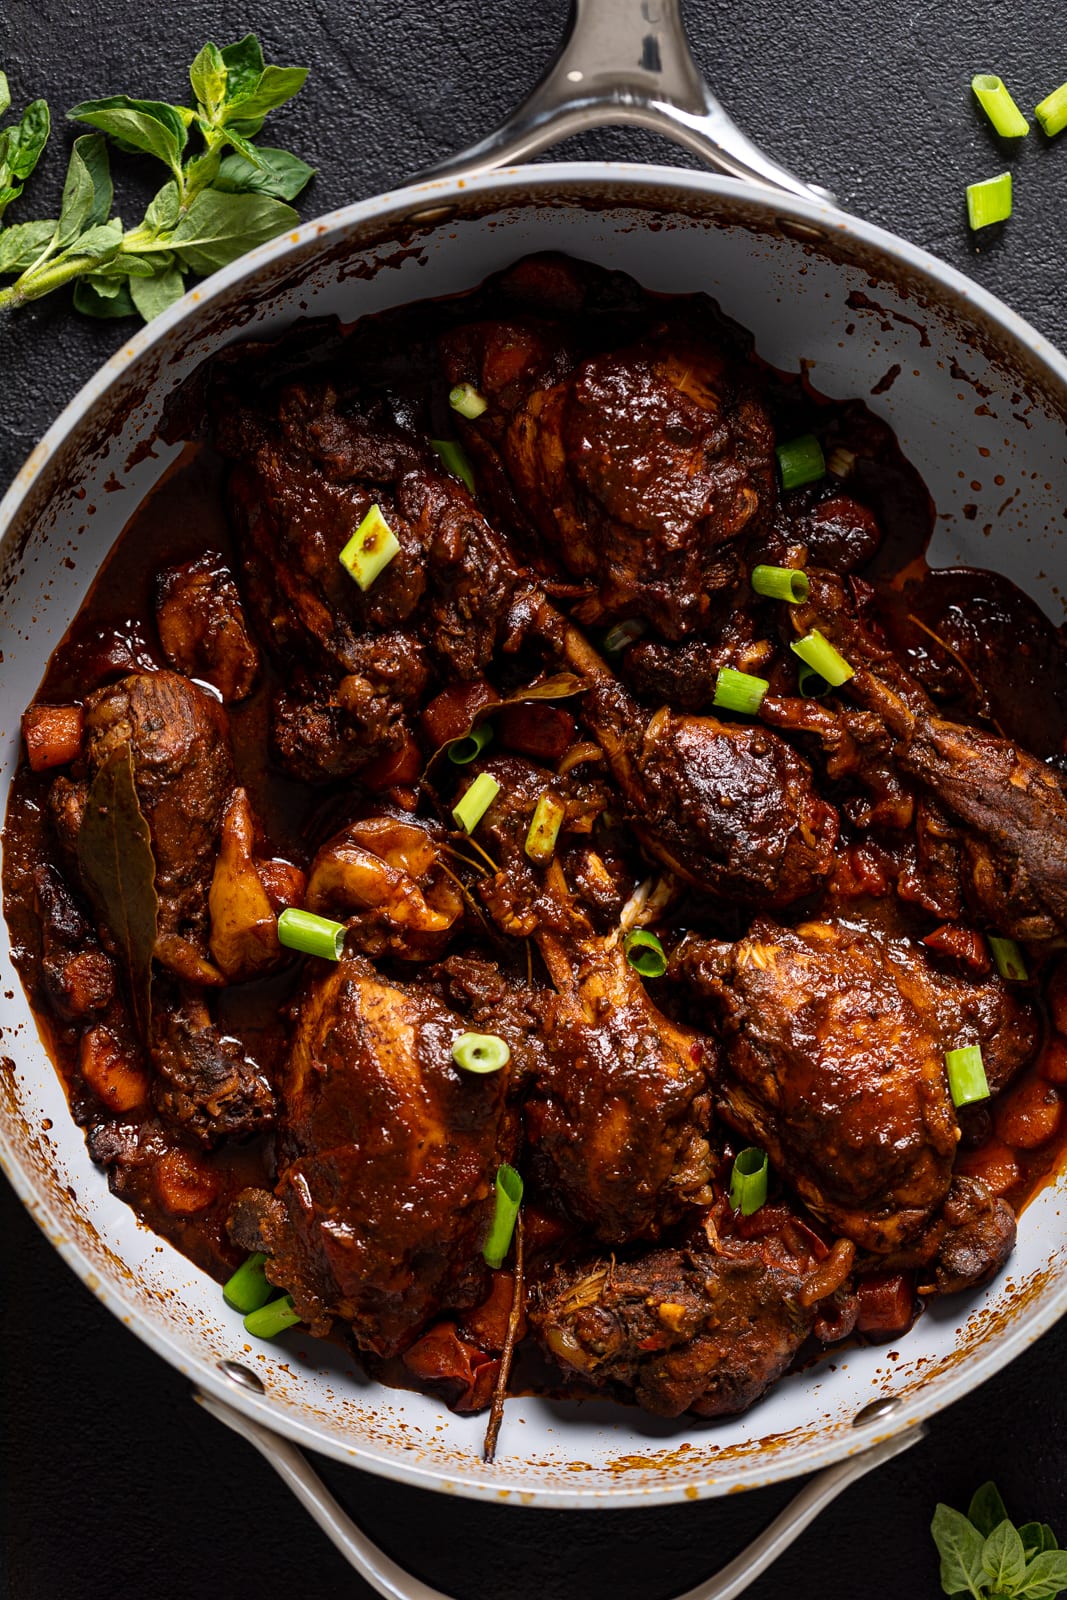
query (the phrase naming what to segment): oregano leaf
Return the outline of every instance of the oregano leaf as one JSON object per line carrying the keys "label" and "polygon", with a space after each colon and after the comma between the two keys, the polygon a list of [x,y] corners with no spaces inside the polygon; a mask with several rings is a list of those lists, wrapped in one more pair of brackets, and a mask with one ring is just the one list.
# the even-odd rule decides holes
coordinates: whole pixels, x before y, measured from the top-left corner
{"label": "oregano leaf", "polygon": [[931,1526],[931,1532],[940,1555],[940,1579],[944,1592],[949,1595],[968,1594],[976,1600],[983,1600],[985,1577],[982,1565],[983,1536],[963,1514],[940,1502],[936,1507]]}
{"label": "oregano leaf", "polygon": [[254,165],[242,155],[230,155],[222,160],[215,187],[223,192],[264,194],[287,201],[295,199],[316,171],[299,158],[283,150],[255,146],[259,164]]}
{"label": "oregano leaf", "polygon": [[203,190],[192,202],[187,212],[166,239],[188,269],[201,274],[208,274],[226,265],[240,255],[291,227],[299,220],[292,208],[267,196],[223,194],[213,190]]}
{"label": "oregano leaf", "polygon": [[85,315],[104,320],[117,319],[137,314],[127,286],[120,280],[113,280],[95,274],[77,279],[74,285],[73,302],[75,310]]}
{"label": "oregano leaf", "polygon": [[983,1536],[987,1537],[1004,1521],[1008,1519],[1008,1513],[997,1487],[992,1481],[987,1481],[978,1488],[972,1497],[967,1514],[969,1519]]}
{"label": "oregano leaf", "polygon": [[1067,1590],[1067,1551],[1057,1549],[1040,1553],[1028,1564],[1022,1586],[1016,1591],[1021,1600],[1049,1600]]}
{"label": "oregano leaf", "polygon": [[993,1589],[999,1592],[1014,1593],[1023,1578],[1027,1564],[1023,1544],[1018,1531],[1010,1519],[1004,1518],[985,1539],[981,1554],[982,1567]]}
{"label": "oregano leaf", "polygon": [[161,268],[150,277],[130,277],[129,292],[134,305],[146,322],[151,321],[182,297],[185,287],[182,273],[174,264],[162,263]]}

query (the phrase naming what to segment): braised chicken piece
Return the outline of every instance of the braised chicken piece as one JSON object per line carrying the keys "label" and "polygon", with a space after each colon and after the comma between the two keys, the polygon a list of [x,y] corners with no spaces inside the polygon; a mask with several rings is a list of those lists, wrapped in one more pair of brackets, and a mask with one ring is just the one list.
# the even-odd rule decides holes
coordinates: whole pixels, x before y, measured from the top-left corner
{"label": "braised chicken piece", "polygon": [[149,828],[158,902],[158,929],[154,957],[180,977],[194,983],[218,983],[221,978],[209,959],[209,894],[224,811],[232,795],[235,781],[225,713],[217,702],[178,673],[137,673],[90,694],[86,701],[86,752],[90,781],[114,753],[129,749],[138,803]]}
{"label": "braised chicken piece", "polygon": [[717,1090],[723,1117],[764,1151],[810,1208],[837,1232],[873,1252],[890,1252],[916,1239],[948,1196],[959,1131],[945,1070],[944,1051],[965,1044],[981,1043],[991,1062],[994,1083],[1006,1082],[1033,1051],[1038,1032],[1031,1008],[1013,999],[998,978],[973,986],[932,971],[920,951],[908,941],[879,937],[859,924],[814,922],[786,928],[760,918],[736,946],[692,939],[681,947],[677,960],[684,975],[713,1000],[722,1018],[727,1066]]}
{"label": "braised chicken piece", "polygon": [[711,895],[756,906],[782,907],[813,893],[831,869],[838,824],[836,811],[816,793],[809,766],[784,739],[760,724],[723,722],[713,717],[678,716],[667,706],[648,719],[576,630],[565,628],[560,645],[570,665],[588,676],[591,686],[582,703],[583,718],[604,749],[628,809],[634,832],[648,852],[680,877]]}
{"label": "braised chicken piece", "polygon": [[251,692],[260,671],[259,651],[248,630],[240,597],[234,580],[219,554],[207,550],[203,555],[160,572],[156,586],[156,621],[163,651],[170,666],[189,677],[202,679],[215,686],[226,703],[241,701]]}
{"label": "braised chicken piece", "polygon": [[152,1086],[152,1101],[163,1119],[210,1149],[226,1137],[262,1132],[275,1121],[275,1098],[270,1083],[236,1038],[221,1036],[202,998],[190,995],[180,1000],[158,998],[154,1010],[150,1055],[155,1074]]}
{"label": "braised chicken piece", "polygon": [[493,1185],[498,1165],[514,1155],[517,1122],[507,1105],[509,1070],[486,1076],[462,1072],[452,1061],[452,1044],[470,1025],[427,985],[387,982],[364,957],[351,956],[311,982],[301,1002],[281,1090],[284,1103],[275,1193],[252,1191],[242,1197],[231,1223],[233,1237],[243,1248],[268,1252],[268,1277],[291,1294],[302,1318],[315,1333],[326,1333],[335,1318],[351,1328],[359,1347],[383,1355],[394,1355],[411,1343],[440,1309],[474,1306],[485,1293],[488,1275],[480,1253],[493,1213]]}
{"label": "braised chicken piece", "polygon": [[[375,403],[340,397],[330,385],[317,382],[243,400],[234,396],[220,408],[219,443],[235,463],[230,480],[230,504],[240,535],[250,603],[260,629],[293,681],[280,698],[274,727],[277,749],[292,775],[307,781],[346,776],[400,746],[434,669],[451,678],[470,679],[485,666],[499,640],[517,581],[515,569],[469,494],[413,436],[401,430]],[[373,505],[378,505],[401,548],[365,593],[338,557]]]}
{"label": "braised chicken piece", "polygon": [[631,1399],[657,1415],[676,1417],[688,1410],[704,1417],[728,1416],[749,1408],[784,1372],[816,1324],[819,1301],[832,1301],[847,1278],[852,1257],[840,1248],[829,1262],[826,1246],[782,1206],[766,1206],[750,1220],[735,1217],[720,1205],[677,1246],[654,1249],[629,1262],[596,1258],[570,1264],[541,1289],[530,1314],[539,1341],[564,1369],[592,1384]]}
{"label": "braised chicken piece", "polygon": [[586,301],[606,289],[604,273],[547,257],[541,275],[510,284],[514,294],[535,294],[541,312],[553,301],[564,318],[522,317],[464,326],[447,334],[443,347],[448,382],[469,384],[488,401],[489,410],[467,428],[496,456],[507,478],[512,502],[571,576],[594,585],[593,595],[574,614],[584,624],[622,615],[647,617],[667,638],[682,637],[707,621],[711,594],[732,582],[738,569],[729,545],[742,532],[758,531],[774,502],[773,438],[769,417],[740,353],[737,330],[716,317],[708,302],[693,303],[688,318],[648,317],[643,336],[620,348],[584,350],[595,333],[587,320]]}

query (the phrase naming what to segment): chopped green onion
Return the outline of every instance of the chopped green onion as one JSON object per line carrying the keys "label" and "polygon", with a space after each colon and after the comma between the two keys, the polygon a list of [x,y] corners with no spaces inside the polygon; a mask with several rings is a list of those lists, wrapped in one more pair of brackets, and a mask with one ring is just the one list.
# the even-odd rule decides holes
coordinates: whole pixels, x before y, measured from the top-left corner
{"label": "chopped green onion", "polygon": [[274,1288],[266,1279],[263,1268],[267,1255],[261,1251],[248,1256],[245,1262],[232,1274],[223,1287],[223,1295],[227,1303],[243,1314],[253,1312],[266,1303],[274,1292]]}
{"label": "chopped green onion", "polygon": [[546,864],[553,856],[561,826],[565,816],[565,806],[551,791],[545,790],[537,801],[524,846],[525,852],[529,859],[540,865]]}
{"label": "chopped green onion", "polygon": [[857,457],[855,453],[843,446],[839,445],[834,447],[827,459],[827,471],[832,475],[843,480],[849,477],[854,468]]}
{"label": "chopped green onion", "polygon": [[249,1313],[244,1319],[244,1326],[247,1332],[255,1337],[263,1339],[273,1339],[290,1327],[301,1321],[300,1315],[296,1312],[291,1295],[284,1295]]}
{"label": "chopped green onion", "polygon": [[339,555],[340,562],[363,590],[367,591],[400,550],[400,545],[384,517],[379,505],[373,504]]}
{"label": "chopped green onion", "polygon": [[1035,114],[1045,134],[1051,138],[1059,134],[1067,125],[1067,82],[1042,100],[1035,108]]}
{"label": "chopped green onion", "polygon": [[510,1048],[505,1040],[495,1035],[469,1032],[461,1035],[455,1040],[452,1049],[452,1056],[456,1065],[465,1071],[480,1074],[492,1074],[506,1066],[511,1056]]}
{"label": "chopped green onion", "polygon": [[1001,79],[993,74],[978,74],[972,78],[972,90],[997,133],[1003,137],[1015,138],[1027,135],[1029,131],[1029,124]]}
{"label": "chopped green onion", "polygon": [[346,931],[345,925],[310,912],[287,907],[280,915],[278,921],[278,941],[284,946],[302,953],[336,961],[341,958]]}
{"label": "chopped green onion", "polygon": [[822,676],[831,687],[838,687],[854,675],[854,670],[829,641],[816,629],[812,629],[805,637],[791,643],[790,648],[804,663]]}
{"label": "chopped green onion", "polygon": [[739,1152],[733,1164],[729,1189],[730,1203],[734,1210],[740,1210],[744,1216],[750,1216],[760,1209],[767,1199],[769,1166],[767,1154],[756,1147],[748,1147]]}
{"label": "chopped green onion", "polygon": [[467,734],[451,741],[446,747],[449,760],[458,765],[465,765],[473,761],[493,740],[493,729],[486,721],[469,730]]}
{"label": "chopped green onion", "polygon": [[666,970],[667,962],[663,947],[657,936],[645,929],[637,928],[628,933],[623,940],[623,948],[629,965],[643,977],[655,978],[663,975]]}
{"label": "chopped green onion", "polygon": [[768,680],[724,666],[718,670],[712,704],[716,707],[754,716],[758,712],[764,696],[770,687]]}
{"label": "chopped green onion", "polygon": [[429,442],[432,450],[437,454],[448,473],[463,482],[469,491],[473,493],[475,488],[473,469],[461,445],[454,440],[432,439]]}
{"label": "chopped green onion", "polygon": [[476,777],[451,812],[455,820],[467,834],[471,834],[499,792],[501,786],[490,774],[483,772]]}
{"label": "chopped green onion", "polygon": [[966,1046],[946,1052],[945,1059],[951,1096],[954,1106],[959,1107],[987,1100],[991,1095],[984,1067],[981,1048],[977,1046]]}
{"label": "chopped green onion", "polygon": [[482,415],[488,408],[488,401],[469,383],[465,382],[455,386],[449,393],[449,405],[466,419],[473,420]]}
{"label": "chopped green onion", "polygon": [[610,656],[620,654],[647,631],[647,622],[640,618],[626,620],[615,625],[604,635],[603,644],[604,652]]}
{"label": "chopped green onion", "polygon": [[1028,981],[1028,972],[1021,948],[1014,940],[989,934],[988,941],[996,967],[1001,977],[1008,981],[1021,982]]}
{"label": "chopped green onion", "polygon": [[809,433],[777,447],[776,451],[782,488],[788,490],[817,481],[825,475],[826,466],[821,446],[817,438]]}
{"label": "chopped green onion", "polygon": [[819,673],[802,661],[798,669],[798,691],[804,698],[820,698],[826,695],[830,686],[825,678]]}
{"label": "chopped green onion", "polygon": [[969,185],[966,192],[969,226],[973,231],[1005,220],[1010,217],[1012,209],[1012,176],[1009,170],[998,176]]}
{"label": "chopped green onion", "polygon": [[487,1264],[494,1269],[501,1266],[510,1246],[516,1220],[523,1195],[523,1179],[511,1165],[503,1164],[498,1169],[495,1182],[495,1212],[482,1253]]}
{"label": "chopped green onion", "polygon": [[809,582],[806,574],[800,569],[763,565],[757,565],[751,570],[750,583],[755,593],[768,598],[787,600],[791,603],[800,603],[806,601],[809,595]]}

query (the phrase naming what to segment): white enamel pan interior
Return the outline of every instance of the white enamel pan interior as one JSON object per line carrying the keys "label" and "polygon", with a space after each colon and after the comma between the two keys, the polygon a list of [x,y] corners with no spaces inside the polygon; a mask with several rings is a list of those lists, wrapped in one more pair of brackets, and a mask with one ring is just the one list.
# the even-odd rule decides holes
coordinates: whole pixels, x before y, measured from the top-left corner
{"label": "white enamel pan interior", "polygon": [[[815,199],[780,197],[728,179],[663,168],[580,164],[539,167],[420,185],[337,212],[243,258],[131,340],[70,405],[27,462],[0,509],[3,790],[19,756],[18,719],[102,560],[140,500],[178,453],[155,438],[163,401],[203,358],[235,339],[269,336],[303,315],[337,314],[347,321],[394,305],[468,289],[528,251],[555,249],[626,271],[657,292],[706,291],[755,335],[760,356],[788,372],[805,366],[815,388],[832,397],[862,396],[889,422],[935,498],[938,516],[932,563],[973,563],[1005,571],[1060,621],[1065,562],[1067,368],[1062,357],[1011,312],[930,256]],[[140,1224],[89,1160],[10,963],[5,929],[1,931],[0,1153],[11,1180],[54,1245],[107,1306],[209,1397],[289,1439],[414,1485],[561,1507],[661,1502],[724,1492],[822,1468],[908,1430],[1003,1365],[1067,1308],[1067,1229],[1064,1178],[1046,1187],[1027,1209],[1009,1267],[988,1289],[934,1306],[898,1346],[851,1350],[782,1382],[750,1413],[726,1423],[666,1422],[610,1404],[511,1399],[495,1465],[480,1460],[484,1418],[457,1418],[429,1398],[375,1386],[338,1350],[295,1332],[276,1344],[253,1343],[213,1282]]]}

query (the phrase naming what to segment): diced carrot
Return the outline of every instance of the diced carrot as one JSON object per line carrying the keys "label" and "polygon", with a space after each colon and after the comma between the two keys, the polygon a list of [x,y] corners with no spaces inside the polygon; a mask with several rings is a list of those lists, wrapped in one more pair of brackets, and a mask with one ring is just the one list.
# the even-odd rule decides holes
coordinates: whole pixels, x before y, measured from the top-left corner
{"label": "diced carrot", "polygon": [[943,924],[922,940],[923,944],[937,954],[956,960],[978,974],[985,975],[992,971],[992,963],[986,939],[976,930],[955,924]]}
{"label": "diced carrot", "polygon": [[539,702],[506,706],[496,717],[497,738],[502,747],[522,753],[553,766],[559,762],[571,744],[576,730],[576,720],[566,710]]}
{"label": "diced carrot", "polygon": [[1016,1149],[1035,1149],[1045,1144],[1055,1135],[1062,1117],[1062,1103],[1056,1087],[1038,1076],[1029,1076],[1004,1096],[995,1113],[995,1127],[998,1137],[1007,1145]]}
{"label": "diced carrot", "polygon": [[1052,1033],[1045,1045],[1038,1062],[1038,1072],[1046,1081],[1059,1085],[1067,1085],[1067,1039],[1057,1033]]}
{"label": "diced carrot", "polygon": [[377,758],[360,771],[359,778],[364,787],[373,791],[380,791],[398,785],[410,783],[418,778],[424,763],[422,755],[414,739],[407,737],[399,749]]}
{"label": "diced carrot", "polygon": [[114,1112],[126,1113],[144,1105],[147,1099],[148,1087],[145,1074],[129,1060],[115,1036],[107,1026],[99,1025],[90,1029],[82,1036],[79,1047],[79,1067],[83,1080],[98,1098]]}
{"label": "diced carrot", "polygon": [[958,1156],[954,1170],[965,1176],[976,1178],[984,1182],[992,1194],[998,1196],[1008,1193],[1020,1180],[1020,1168],[1012,1151],[998,1139],[989,1139],[985,1143]]}
{"label": "diced carrot", "polygon": [[46,705],[34,705],[27,710],[22,719],[22,730],[31,769],[37,772],[73,762],[81,752],[84,721],[84,714],[81,705],[50,706]]}
{"label": "diced carrot", "polygon": [[905,1333],[911,1325],[914,1313],[914,1292],[911,1274],[883,1272],[861,1278],[857,1283],[857,1294],[859,1305],[856,1327],[861,1333],[886,1338]]}
{"label": "diced carrot", "polygon": [[475,679],[468,682],[449,686],[428,702],[421,715],[421,729],[433,750],[454,739],[463,737],[468,731],[477,712],[484,707],[499,702],[499,694],[485,679]]}
{"label": "diced carrot", "polygon": [[189,1215],[205,1209],[218,1195],[219,1181],[215,1172],[190,1152],[182,1149],[172,1149],[165,1152],[156,1165],[153,1176],[157,1199],[166,1210],[175,1215]]}

